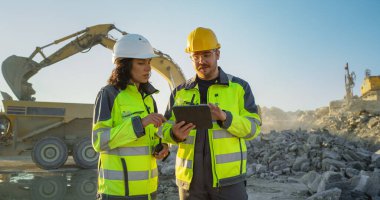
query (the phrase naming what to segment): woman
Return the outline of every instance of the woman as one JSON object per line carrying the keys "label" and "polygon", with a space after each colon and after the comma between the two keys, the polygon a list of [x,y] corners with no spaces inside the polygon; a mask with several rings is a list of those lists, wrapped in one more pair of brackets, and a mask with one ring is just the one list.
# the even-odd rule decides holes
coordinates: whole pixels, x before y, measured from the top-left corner
{"label": "woman", "polygon": [[[113,62],[116,66],[111,75],[108,81],[108,85],[102,88],[97,97],[95,105],[93,129],[93,146],[96,151],[100,153],[98,167],[99,171],[98,180],[98,199],[148,199],[146,200],[155,199],[158,180],[158,174],[156,160],[164,158],[168,153],[168,147],[166,144],[162,145],[160,140],[157,135],[158,128],[165,120],[164,116],[157,113],[157,108],[152,94],[159,92],[148,82],[151,70],[150,62],[151,58],[156,57],[152,47],[147,39],[140,35],[136,34],[127,34],[117,41],[113,50]],[[155,147],[159,144],[163,146],[163,150],[154,152]]]}

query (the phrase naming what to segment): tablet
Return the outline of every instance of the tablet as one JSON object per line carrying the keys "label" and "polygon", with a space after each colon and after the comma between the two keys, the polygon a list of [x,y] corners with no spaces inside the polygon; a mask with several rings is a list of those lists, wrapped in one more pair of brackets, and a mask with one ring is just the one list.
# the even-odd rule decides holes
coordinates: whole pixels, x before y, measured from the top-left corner
{"label": "tablet", "polygon": [[179,106],[174,106],[173,109],[174,114],[177,122],[184,121],[187,123],[192,123],[196,125],[195,129],[208,129],[212,128],[212,120],[211,113],[210,109],[207,104],[203,104],[199,105],[195,105]]}

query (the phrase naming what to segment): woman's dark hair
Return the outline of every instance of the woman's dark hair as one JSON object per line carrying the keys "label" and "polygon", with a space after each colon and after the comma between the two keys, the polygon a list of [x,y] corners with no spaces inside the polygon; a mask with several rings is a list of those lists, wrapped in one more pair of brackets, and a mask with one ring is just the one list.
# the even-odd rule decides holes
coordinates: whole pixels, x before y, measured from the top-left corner
{"label": "woman's dark hair", "polygon": [[132,62],[133,58],[125,58],[121,59],[117,59],[115,62],[116,67],[114,68],[110,77],[108,80],[108,84],[112,85],[119,89],[124,90],[132,77],[131,73],[132,67]]}

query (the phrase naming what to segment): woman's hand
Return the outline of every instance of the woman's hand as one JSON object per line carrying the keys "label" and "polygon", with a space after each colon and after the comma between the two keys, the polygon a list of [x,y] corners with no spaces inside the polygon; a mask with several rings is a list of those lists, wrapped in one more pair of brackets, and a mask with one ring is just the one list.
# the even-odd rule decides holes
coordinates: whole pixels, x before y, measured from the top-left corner
{"label": "woman's hand", "polygon": [[168,157],[169,152],[169,148],[167,144],[166,143],[162,143],[163,147],[163,148],[160,152],[156,153],[154,153],[154,157],[157,159],[162,159],[166,157],[167,155]]}
{"label": "woman's hand", "polygon": [[166,120],[165,118],[162,114],[156,113],[152,113],[147,116],[143,118],[142,117],[142,121],[141,119],[144,128],[150,124],[152,124],[157,128],[161,126],[163,122],[167,121]]}

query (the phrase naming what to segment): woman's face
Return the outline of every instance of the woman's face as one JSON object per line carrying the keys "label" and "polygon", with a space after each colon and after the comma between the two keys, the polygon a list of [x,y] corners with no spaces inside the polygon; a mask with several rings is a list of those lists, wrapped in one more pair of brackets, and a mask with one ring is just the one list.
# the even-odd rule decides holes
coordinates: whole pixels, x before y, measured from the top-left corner
{"label": "woman's face", "polygon": [[150,77],[151,68],[150,63],[151,59],[150,58],[148,59],[134,59],[132,60],[132,64],[131,77],[132,75],[131,81],[134,83],[139,83],[137,84],[143,83],[147,83]]}

